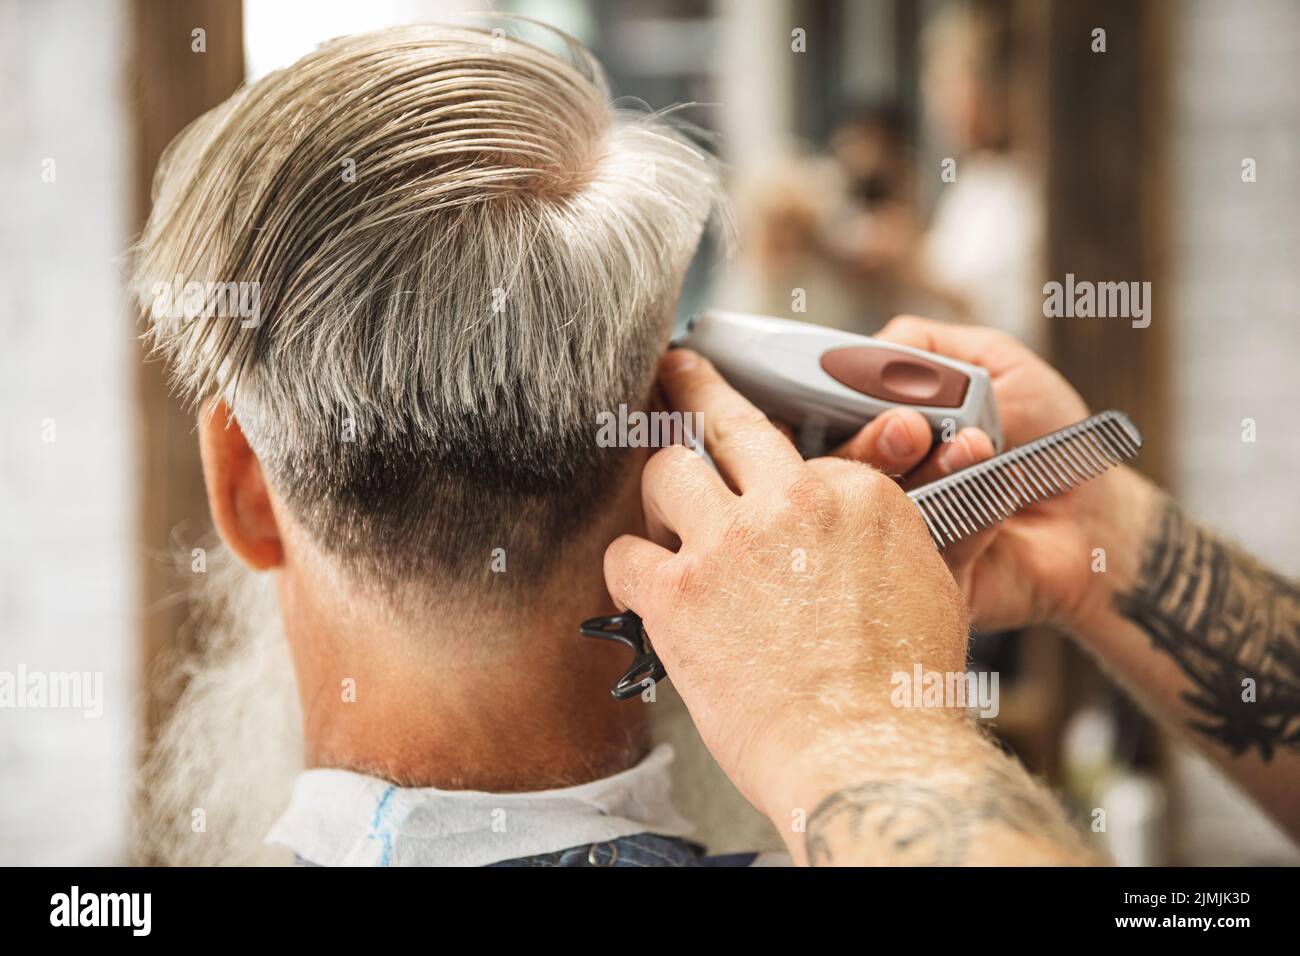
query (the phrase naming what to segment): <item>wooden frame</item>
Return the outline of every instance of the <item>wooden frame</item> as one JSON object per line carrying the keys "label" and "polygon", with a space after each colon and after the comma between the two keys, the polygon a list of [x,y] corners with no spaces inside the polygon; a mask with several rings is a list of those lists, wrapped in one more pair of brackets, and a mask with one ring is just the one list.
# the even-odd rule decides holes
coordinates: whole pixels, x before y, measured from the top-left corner
{"label": "wooden frame", "polygon": [[[193,416],[170,393],[161,362],[147,360],[142,346],[136,391],[139,429],[139,474],[140,646],[144,671],[143,746],[147,753],[171,703],[160,691],[157,679],[161,668],[180,647],[189,610],[177,566],[188,567],[190,550],[210,526]],[[197,116],[226,99],[244,80],[242,4],[237,0],[131,0],[129,33],[131,42],[129,86],[134,141],[134,220],[137,233],[149,215],[153,174],[161,154],[173,137]],[[197,50],[198,30],[202,30],[202,51]]]}

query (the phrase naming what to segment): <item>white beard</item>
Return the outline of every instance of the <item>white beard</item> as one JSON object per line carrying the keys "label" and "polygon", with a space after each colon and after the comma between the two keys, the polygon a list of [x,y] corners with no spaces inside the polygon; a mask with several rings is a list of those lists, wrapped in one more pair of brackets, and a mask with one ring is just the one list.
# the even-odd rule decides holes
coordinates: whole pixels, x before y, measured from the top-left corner
{"label": "white beard", "polygon": [[289,800],[294,779],[303,768],[302,726],[295,679],[272,575],[249,570],[223,546],[209,547],[207,573],[195,575],[194,620],[198,651],[178,667],[175,679],[188,682],[142,770],[136,845],[141,862],[168,865],[244,865],[290,863],[286,850],[264,846],[264,837]]}

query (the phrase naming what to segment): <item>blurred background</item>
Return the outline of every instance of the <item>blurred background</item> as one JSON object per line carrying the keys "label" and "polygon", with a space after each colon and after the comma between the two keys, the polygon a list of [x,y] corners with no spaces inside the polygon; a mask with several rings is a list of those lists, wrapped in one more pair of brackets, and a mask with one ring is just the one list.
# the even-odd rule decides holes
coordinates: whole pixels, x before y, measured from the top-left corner
{"label": "blurred background", "polygon": [[[1300,403],[1300,215],[1300,5],[1293,0],[1044,3],[1040,0],[520,0],[492,6],[551,22],[586,43],[606,65],[616,94],[660,108],[679,103],[726,162],[741,242],[726,264],[704,250],[683,294],[684,313],[706,302],[870,333],[899,311],[995,326],[1017,336],[1059,366],[1094,408],[1125,408],[1150,440],[1139,465],[1174,492],[1190,514],[1230,535],[1288,575],[1300,575],[1300,440],[1294,414]],[[179,129],[245,81],[286,65],[330,37],[410,20],[447,18],[467,5],[436,0],[86,0],[0,0],[0,286],[5,292],[0,370],[0,668],[103,673],[104,714],[0,708],[0,864],[104,864],[130,861],[132,777],[176,691],[158,678],[188,643],[183,573],[192,546],[210,532],[191,418],[168,395],[159,366],[144,363],[122,284],[123,254],[149,211],[149,182],[160,151]],[[1064,794],[1086,825],[1092,807],[1107,807],[1107,846],[1121,864],[1300,863],[1298,850],[1213,771],[1126,705],[1087,659],[1052,632],[978,635],[975,659],[1001,673],[1002,708],[991,729]],[[1043,283],[1079,279],[1152,283],[1151,326],[1136,330],[1126,320],[1043,318]],[[715,778],[697,809],[717,851],[752,842],[760,825]]]}

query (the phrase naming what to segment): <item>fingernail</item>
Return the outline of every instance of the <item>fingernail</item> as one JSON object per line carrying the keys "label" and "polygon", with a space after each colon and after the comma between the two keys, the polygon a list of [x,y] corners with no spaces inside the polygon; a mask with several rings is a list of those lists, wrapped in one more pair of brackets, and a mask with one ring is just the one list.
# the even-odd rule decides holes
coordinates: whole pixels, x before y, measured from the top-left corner
{"label": "fingernail", "polygon": [[898,460],[906,458],[913,453],[914,447],[910,431],[899,418],[894,417],[886,425],[881,435],[881,442],[885,450],[893,459]]}
{"label": "fingernail", "polygon": [[684,349],[671,349],[664,357],[661,363],[661,370],[665,372],[676,372],[688,370],[696,364],[697,358],[694,352]]}

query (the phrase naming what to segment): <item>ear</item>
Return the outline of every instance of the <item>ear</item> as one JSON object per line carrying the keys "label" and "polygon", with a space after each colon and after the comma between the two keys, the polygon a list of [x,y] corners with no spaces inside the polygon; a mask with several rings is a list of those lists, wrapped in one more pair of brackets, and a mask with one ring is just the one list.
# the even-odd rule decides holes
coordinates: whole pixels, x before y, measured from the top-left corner
{"label": "ear", "polygon": [[218,400],[209,403],[199,416],[200,448],[210,509],[218,532],[231,549],[248,565],[256,570],[265,570],[283,565],[284,549],[269,490],[258,460],[225,402]]}

